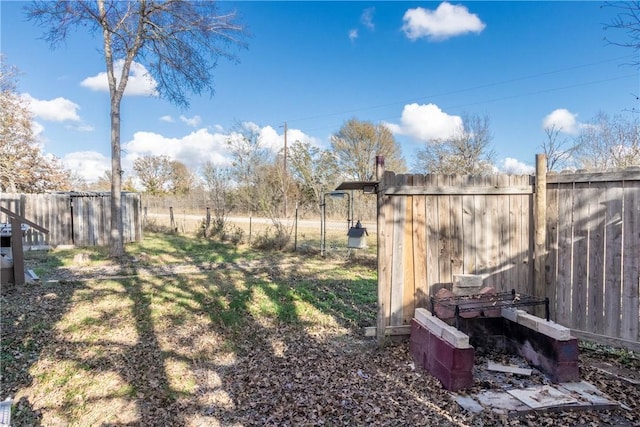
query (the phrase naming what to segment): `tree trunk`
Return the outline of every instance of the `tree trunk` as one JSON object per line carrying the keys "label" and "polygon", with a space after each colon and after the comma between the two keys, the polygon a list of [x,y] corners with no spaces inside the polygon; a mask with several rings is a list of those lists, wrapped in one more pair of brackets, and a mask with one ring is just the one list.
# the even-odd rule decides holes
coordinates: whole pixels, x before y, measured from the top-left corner
{"label": "tree trunk", "polygon": [[112,99],[111,106],[111,144],[112,166],[111,195],[111,214],[110,237],[110,243],[109,247],[110,257],[117,258],[124,256],[123,227],[121,200],[122,183],[121,162],[120,131],[120,104],[119,99]]}

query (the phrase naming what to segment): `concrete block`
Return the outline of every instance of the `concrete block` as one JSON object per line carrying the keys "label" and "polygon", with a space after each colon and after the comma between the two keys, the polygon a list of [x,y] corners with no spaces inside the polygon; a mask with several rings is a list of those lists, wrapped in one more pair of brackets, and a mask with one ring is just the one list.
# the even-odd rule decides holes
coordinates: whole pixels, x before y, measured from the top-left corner
{"label": "concrete block", "polygon": [[483,276],[479,275],[467,274],[453,274],[453,293],[456,295],[468,295],[477,294],[482,286]]}
{"label": "concrete block", "polygon": [[442,330],[450,326],[447,323],[435,316],[423,316],[422,312],[420,321],[432,334],[438,337],[442,337]]}
{"label": "concrete block", "polygon": [[513,308],[502,308],[501,312],[502,316],[503,317],[509,320],[517,323],[518,312],[519,311]]}
{"label": "concrete block", "polygon": [[547,321],[543,319],[539,319],[541,320],[538,324],[538,332],[560,341],[566,341],[571,338],[570,329],[556,323],[552,321]]}
{"label": "concrete block", "polygon": [[451,326],[446,326],[448,327],[442,329],[442,338],[447,342],[456,348],[470,348],[469,340],[469,336]]}
{"label": "concrete block", "polygon": [[424,308],[417,308],[414,313],[414,317],[418,322],[424,324],[422,325],[426,325],[426,318],[431,317],[432,317],[432,313],[428,310]]}
{"label": "concrete block", "polygon": [[525,312],[521,312],[519,309],[517,319],[517,323],[532,330],[537,332],[540,321],[546,321],[538,317]]}

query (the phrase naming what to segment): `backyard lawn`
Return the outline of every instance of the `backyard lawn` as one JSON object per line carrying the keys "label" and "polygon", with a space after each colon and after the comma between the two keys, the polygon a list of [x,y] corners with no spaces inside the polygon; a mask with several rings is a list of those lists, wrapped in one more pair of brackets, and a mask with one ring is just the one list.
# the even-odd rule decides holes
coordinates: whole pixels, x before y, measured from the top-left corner
{"label": "backyard lawn", "polygon": [[121,265],[108,261],[105,250],[92,248],[27,252],[27,265],[42,279],[37,284],[2,286],[1,302],[1,375],[0,399],[13,398],[13,426],[234,426],[265,425],[388,426],[585,425],[640,425],[640,386],[593,368],[596,361],[609,363],[615,368],[639,372],[640,361],[635,353],[589,345],[581,349],[581,375],[630,408],[611,411],[531,414],[512,419],[487,411],[473,415],[460,408],[440,383],[425,372],[415,371],[406,340],[381,346],[372,338],[364,338],[361,327],[376,325],[376,264],[374,251],[359,252],[347,258],[345,250],[329,253],[327,257],[307,253],[263,252],[193,237],[148,232],[142,242],[127,246],[129,260]]}

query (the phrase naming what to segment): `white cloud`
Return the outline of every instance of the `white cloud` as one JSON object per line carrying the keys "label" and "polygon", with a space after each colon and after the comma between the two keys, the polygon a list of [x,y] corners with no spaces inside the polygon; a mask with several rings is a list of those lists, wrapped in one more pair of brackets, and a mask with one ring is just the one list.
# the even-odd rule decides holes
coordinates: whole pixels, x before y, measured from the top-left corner
{"label": "white cloud", "polygon": [[554,127],[562,132],[573,135],[577,134],[581,125],[577,119],[577,114],[572,113],[566,109],[556,109],[544,118],[542,123],[543,129]]}
{"label": "white cloud", "polygon": [[84,151],[80,152],[72,152],[67,154],[61,159],[64,167],[78,173],[82,177],[89,182],[96,182],[99,178],[103,176],[106,171],[110,170],[110,159],[109,159],[100,153],[92,151]]}
{"label": "white cloud", "polygon": [[358,31],[357,29],[351,29],[349,32],[349,39],[352,41],[356,40],[358,37],[359,36]]}
{"label": "white cloud", "polygon": [[80,124],[78,125],[73,125],[67,126],[67,129],[69,129],[80,132],[92,132],[94,129],[94,127],[90,125],[86,124]]}
{"label": "white cloud", "polygon": [[393,133],[403,135],[409,136],[416,140],[425,142],[430,140],[450,137],[456,131],[462,126],[462,121],[461,117],[447,114],[434,104],[421,105],[415,103],[404,106],[400,124],[385,123]]}
{"label": "white cloud", "polygon": [[79,121],[80,119],[78,114],[79,106],[73,102],[65,98],[60,97],[50,100],[39,100],[33,97],[30,94],[26,93],[21,96],[29,103],[29,107],[34,116],[41,119],[55,122],[74,121]]}
{"label": "white cloud", "polygon": [[181,115],[180,118],[181,121],[191,127],[197,127],[201,122],[201,117],[197,115],[191,118],[186,117],[183,115]]}
{"label": "white cloud", "polygon": [[135,133],[132,140],[122,146],[126,154],[124,160],[130,166],[136,158],[146,155],[165,155],[174,160],[182,161],[190,170],[195,172],[205,161],[210,161],[216,164],[229,164],[229,154],[227,144],[227,135],[218,133],[212,134],[206,129],[201,129],[179,138],[168,138],[157,133],[140,131]]}
{"label": "white cloud", "polygon": [[373,21],[373,16],[375,11],[375,7],[371,7],[364,10],[361,16],[361,23],[367,28],[372,31],[375,29],[375,25]]}
{"label": "white cloud", "polygon": [[[156,88],[157,82],[151,76],[143,65],[135,62],[133,62],[131,66],[129,75],[127,81],[127,86],[125,91],[125,95],[134,96],[134,95],[147,96],[157,96]],[[86,87],[95,91],[103,91],[108,92],[108,82],[106,72],[102,72],[94,76],[88,77],[81,82],[81,86]],[[119,60],[114,63],[114,73],[118,78],[121,74],[124,60]]]}
{"label": "white cloud", "polygon": [[174,121],[173,117],[169,115],[161,116],[159,120],[162,121],[169,123],[174,123]]}
{"label": "white cloud", "polygon": [[442,2],[435,11],[419,7],[414,9],[408,9],[403,16],[403,23],[402,30],[409,39],[414,40],[424,37],[434,41],[444,40],[454,36],[462,35],[468,33],[480,33],[486,26],[477,15],[469,13],[466,7],[459,5],[452,5],[447,2]]}
{"label": "white cloud", "polygon": [[535,167],[527,164],[518,160],[513,158],[507,157],[502,161],[500,166],[500,170],[505,173],[515,175],[527,175],[535,173]]}
{"label": "white cloud", "polygon": [[[204,128],[178,138],[169,138],[155,132],[136,132],[132,140],[123,145],[123,150],[126,154],[123,159],[123,168],[127,171],[131,171],[133,163],[136,158],[146,155],[165,155],[173,160],[177,160],[183,163],[195,173],[205,161],[210,161],[215,164],[226,165],[231,163],[231,155],[227,141],[239,134],[222,132],[222,127],[213,127],[217,130],[213,133],[209,130]],[[245,122],[244,126],[259,134],[262,145],[276,153],[284,147],[284,135],[270,126],[261,127],[252,122]],[[297,129],[289,129],[287,136],[288,144],[292,144],[297,140],[315,142],[315,140]]]}

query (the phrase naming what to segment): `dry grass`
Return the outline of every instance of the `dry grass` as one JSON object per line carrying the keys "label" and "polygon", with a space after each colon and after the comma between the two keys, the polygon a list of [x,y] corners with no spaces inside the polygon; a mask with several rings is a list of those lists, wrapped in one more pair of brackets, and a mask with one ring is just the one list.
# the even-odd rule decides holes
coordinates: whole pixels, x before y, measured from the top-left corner
{"label": "dry grass", "polygon": [[[355,260],[342,254],[324,257],[285,253],[264,253],[183,236],[150,234],[142,243],[127,248],[134,260],[120,265],[111,264],[100,250],[85,249],[90,261],[74,265],[73,258],[80,250],[29,254],[29,266],[39,270],[43,283],[19,288],[11,286],[2,288],[2,397],[14,397],[13,420],[15,426],[100,426],[167,425],[175,426],[322,425],[501,425],[502,419],[488,412],[474,417],[462,411],[434,378],[413,369],[406,343],[381,347],[360,335],[361,327],[375,324],[376,288],[375,261],[369,253],[359,253]],[[508,425],[549,425],[554,420],[608,424],[600,413],[587,415],[550,415],[549,422],[526,418],[510,420]],[[626,403],[637,410],[638,392],[626,391]],[[612,420],[623,421],[626,414],[605,414]]]}

